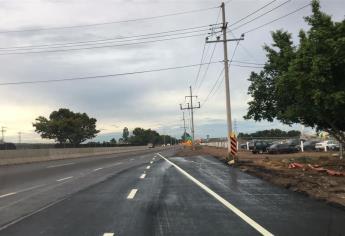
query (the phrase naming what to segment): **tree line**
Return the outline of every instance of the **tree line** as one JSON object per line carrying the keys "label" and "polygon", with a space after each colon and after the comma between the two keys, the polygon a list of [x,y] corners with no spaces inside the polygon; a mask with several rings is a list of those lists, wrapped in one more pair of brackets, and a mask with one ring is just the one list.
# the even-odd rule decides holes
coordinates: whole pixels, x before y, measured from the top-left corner
{"label": "tree line", "polygon": [[76,113],[65,108],[62,108],[51,113],[48,118],[41,116],[39,116],[33,124],[36,132],[44,139],[51,139],[57,141],[57,146],[62,147],[93,146],[107,146],[130,145],[146,145],[150,143],[157,145],[172,143],[170,144],[178,143],[177,139],[169,135],[160,135],[157,131],[150,129],[146,129],[138,127],[133,130],[131,136],[128,127],[123,128],[122,136],[117,142],[115,138],[113,138],[108,142],[93,142],[83,143],[87,140],[95,138],[100,131],[96,129],[96,124],[97,120],[88,116],[86,113]]}
{"label": "tree line", "polygon": [[257,131],[253,133],[241,133],[241,131],[238,135],[238,138],[256,138],[260,137],[267,138],[272,138],[277,137],[288,138],[299,137],[301,133],[300,132],[300,131],[295,130],[285,131],[278,129],[269,129],[271,130],[267,130]]}

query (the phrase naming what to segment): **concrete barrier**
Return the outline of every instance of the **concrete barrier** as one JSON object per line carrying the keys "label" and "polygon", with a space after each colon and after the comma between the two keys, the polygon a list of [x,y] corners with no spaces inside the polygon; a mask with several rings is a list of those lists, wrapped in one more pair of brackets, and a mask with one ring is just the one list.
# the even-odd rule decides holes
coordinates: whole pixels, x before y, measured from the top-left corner
{"label": "concrete barrier", "polygon": [[24,163],[28,163],[42,161],[56,160],[73,158],[84,157],[99,155],[112,154],[144,150],[149,149],[145,146],[132,146],[130,147],[102,147],[80,148],[75,148],[53,149],[31,149],[9,150],[0,150],[0,165],[20,164]]}

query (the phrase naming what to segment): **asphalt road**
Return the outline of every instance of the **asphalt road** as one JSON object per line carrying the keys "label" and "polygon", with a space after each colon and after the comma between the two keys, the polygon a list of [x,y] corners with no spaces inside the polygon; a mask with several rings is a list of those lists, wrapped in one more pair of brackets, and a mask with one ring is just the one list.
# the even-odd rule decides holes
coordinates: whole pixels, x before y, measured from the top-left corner
{"label": "asphalt road", "polygon": [[345,211],[329,205],[277,187],[225,165],[212,157],[174,157],[174,149],[161,150],[159,155],[154,148],[150,153],[139,153],[62,161],[5,167],[0,167],[0,235],[98,235],[102,236],[143,235],[290,235],[345,235]]}

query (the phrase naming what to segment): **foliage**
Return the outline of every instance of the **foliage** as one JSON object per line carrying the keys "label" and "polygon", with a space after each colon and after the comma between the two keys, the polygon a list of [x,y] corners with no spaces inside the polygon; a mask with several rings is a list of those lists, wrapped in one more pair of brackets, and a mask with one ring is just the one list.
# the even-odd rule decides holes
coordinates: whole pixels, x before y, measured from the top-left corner
{"label": "foliage", "polygon": [[115,138],[113,138],[108,142],[111,144],[117,144],[117,142]]}
{"label": "foliage", "polygon": [[57,111],[53,111],[50,115],[48,119],[42,116],[38,117],[33,125],[35,127],[35,131],[40,134],[42,138],[49,139],[53,139],[61,144],[68,143],[75,145],[78,145],[88,139],[94,138],[99,131],[100,130],[96,130],[96,119],[90,117],[85,113],[75,113],[67,109],[62,108]]}
{"label": "foliage", "polygon": [[183,141],[187,141],[187,140],[191,139],[191,135],[189,133],[185,132],[184,132],[181,137],[181,138]]}
{"label": "foliage", "polygon": [[278,129],[271,129],[269,130],[265,130],[259,131],[252,133],[240,133],[238,134],[238,138],[250,138],[261,137],[265,138],[278,137],[287,137],[285,138],[299,137],[301,133],[299,132],[301,131],[294,130],[286,131],[288,132]]}
{"label": "foliage", "polygon": [[147,145],[148,143],[159,144],[170,143],[175,143],[176,139],[175,139],[168,135],[161,135],[157,132],[154,130],[149,129],[145,129],[138,127],[134,129],[132,133],[134,134],[129,137],[129,142],[133,145]]}
{"label": "foliage", "polygon": [[124,127],[123,132],[122,138],[124,142],[127,142],[129,137],[129,131],[127,127]]}
{"label": "foliage", "polygon": [[341,142],[345,142],[345,47],[345,19],[341,22],[333,22],[331,17],[320,11],[319,1],[313,0],[312,5],[312,15],[304,18],[311,27],[307,32],[301,30],[299,34],[299,46],[294,46],[290,34],[281,30],[272,33],[273,42],[272,46],[264,46],[268,60],[260,73],[252,72],[249,79],[250,83],[248,94],[252,96],[253,100],[249,102],[249,108],[245,118],[248,119],[272,121],[276,119],[286,124],[299,123],[328,132]]}

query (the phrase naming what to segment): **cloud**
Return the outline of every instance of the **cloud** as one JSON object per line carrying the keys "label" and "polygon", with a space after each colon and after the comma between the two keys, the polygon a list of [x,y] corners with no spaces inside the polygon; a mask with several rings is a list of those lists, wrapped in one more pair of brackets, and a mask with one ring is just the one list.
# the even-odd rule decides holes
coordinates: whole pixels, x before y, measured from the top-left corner
{"label": "cloud", "polygon": [[[196,93],[194,84],[198,68],[189,68],[169,71],[94,80],[18,86],[0,86],[0,125],[9,126],[7,135],[16,140],[17,132],[31,129],[31,124],[38,115],[48,115],[53,110],[64,107],[80,112],[86,112],[91,116],[97,118],[99,127],[103,129],[99,139],[105,139],[112,135],[119,136],[124,126],[151,128],[178,136],[182,134],[181,123],[182,114],[178,105],[185,102],[184,96],[189,94],[188,86],[192,84]],[[51,53],[0,56],[0,82],[57,79],[128,72],[199,63],[204,42],[203,36],[176,40],[119,47]],[[157,1],[153,0],[137,1],[94,1],[88,0],[54,1],[29,0],[24,2],[17,0],[5,0],[1,2],[0,15],[3,20],[0,24],[0,31],[18,29],[26,29],[77,25],[144,17],[215,6],[220,3],[212,1]],[[151,20],[72,29],[41,31],[30,31],[5,34],[0,34],[1,47],[72,42],[151,33],[215,23],[218,13],[217,9],[203,12]],[[241,42],[233,59],[261,63],[266,62],[262,46],[271,43],[270,31],[282,28],[293,33],[295,41],[299,29],[307,27],[302,17],[310,13],[310,9],[306,9],[293,16],[282,20],[245,36],[245,40]],[[237,119],[240,131],[252,131],[269,127],[281,127],[280,123],[269,124],[264,122],[258,123],[243,120],[249,98],[246,92],[249,84],[247,80],[251,71],[259,69],[242,68],[233,66],[230,70],[231,98],[233,119]],[[195,120],[197,137],[203,137],[207,134],[214,136],[226,136],[226,121],[224,86],[222,77],[221,86],[215,95],[210,97],[206,104],[196,111]],[[227,7],[227,18],[230,24],[270,1],[245,1],[233,0]],[[309,2],[305,0],[293,1],[263,18],[245,26],[235,32],[236,36],[246,30],[280,16]],[[211,65],[198,92],[198,101],[204,102],[222,67],[220,63]],[[343,18],[344,1],[321,1],[322,8],[339,20]],[[218,44],[216,49],[213,60],[222,60],[223,56],[222,44]],[[229,56],[233,52],[235,44],[229,42]],[[33,134],[27,138],[37,141],[38,136]],[[208,44],[208,57],[213,46]],[[203,66],[201,76],[207,67]]]}

